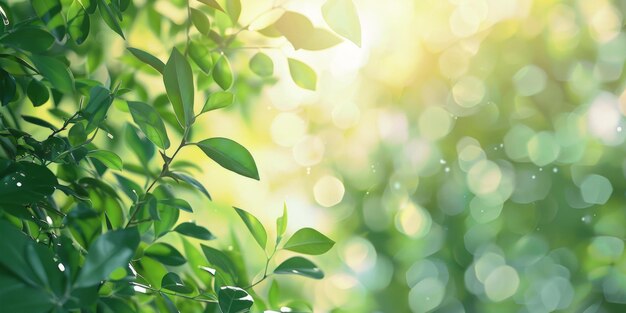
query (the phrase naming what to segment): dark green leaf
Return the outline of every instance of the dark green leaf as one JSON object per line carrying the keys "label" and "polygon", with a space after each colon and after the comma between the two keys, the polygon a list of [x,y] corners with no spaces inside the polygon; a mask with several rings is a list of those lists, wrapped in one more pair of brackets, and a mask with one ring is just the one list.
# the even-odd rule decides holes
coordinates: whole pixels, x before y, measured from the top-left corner
{"label": "dark green leaf", "polygon": [[227,90],[231,88],[234,79],[230,63],[226,56],[222,55],[216,62],[213,71],[212,76],[215,81],[223,90]]}
{"label": "dark green leaf", "polygon": [[211,232],[205,228],[201,226],[199,226],[194,223],[189,222],[185,222],[178,225],[174,230],[175,231],[183,235],[203,240],[211,240],[215,238]]}
{"label": "dark green leaf", "polygon": [[136,57],[141,61],[146,64],[150,66],[156,70],[160,73],[163,74],[165,66],[165,65],[161,60],[149,53],[139,49],[135,48],[128,47],[127,49]]}
{"label": "dark green leaf", "polygon": [[90,29],[90,23],[89,16],[83,7],[78,1],[74,1],[70,6],[67,13],[68,31],[69,35],[76,43],[78,45],[82,44],[86,39],[89,33]]}
{"label": "dark green leaf", "polygon": [[45,166],[27,162],[12,163],[0,172],[0,206],[5,205],[21,205],[38,202],[53,193],[58,182],[55,175]]}
{"label": "dark green leaf", "polygon": [[204,140],[196,144],[204,153],[221,166],[229,170],[244,176],[258,180],[259,180],[259,174],[254,159],[248,150],[236,142],[226,138],[217,137]]}
{"label": "dark green leaf", "polygon": [[98,284],[105,279],[116,269],[120,267],[126,267],[132,258],[139,243],[140,239],[137,229],[133,228],[110,231],[98,237],[90,246],[84,265],[79,274],[74,285],[75,288],[86,287]]}
{"label": "dark green leaf", "polygon": [[296,50],[300,49],[311,50],[320,50],[333,47],[342,41],[326,29],[315,28],[307,17],[301,14],[295,12],[287,11],[274,23],[274,28],[278,31],[293,45]]}
{"label": "dark green leaf", "polygon": [[27,88],[27,93],[28,97],[35,107],[40,106],[46,103],[49,99],[49,92],[46,86],[42,83],[35,79],[32,79],[29,84]]}
{"label": "dark green leaf", "polygon": [[70,129],[68,133],[68,139],[71,145],[75,147],[80,145],[84,143],[87,139],[87,135],[85,131],[85,129],[82,123],[76,123]]}
{"label": "dark green leaf", "polygon": [[128,106],[133,119],[147,138],[160,148],[165,149],[169,148],[170,143],[165,126],[158,112],[151,106],[142,102],[128,101]]}
{"label": "dark green leaf", "polygon": [[305,89],[312,90],[314,91],[316,89],[317,81],[317,76],[315,72],[306,64],[296,59],[288,58],[288,61],[290,74],[294,82],[299,86]]}
{"label": "dark green leaf", "polygon": [[181,180],[192,186],[198,190],[202,193],[211,201],[211,197],[209,193],[203,185],[198,181],[194,178],[188,175],[181,173],[177,173],[169,172],[168,176]]}
{"label": "dark green leaf", "polygon": [[222,313],[238,313],[249,312],[254,302],[252,297],[244,290],[237,287],[227,286],[221,288],[218,293],[218,302]]}
{"label": "dark green leaf", "polygon": [[352,0],[328,0],[322,7],[323,17],[330,27],[333,30],[340,35],[348,39],[360,47],[361,45],[361,28],[358,14],[355,6]]}
{"label": "dark green leaf", "polygon": [[180,125],[186,127],[193,123],[194,113],[193,107],[194,103],[194,88],[192,71],[190,66],[185,57],[175,48],[172,53],[164,69],[163,75],[163,79],[167,95],[171,102]]}
{"label": "dark green leaf", "polygon": [[155,151],[154,145],[146,138],[143,135],[139,136],[139,130],[132,125],[128,124],[125,131],[125,138],[127,146],[135,153],[143,166],[146,167],[154,155]]}
{"label": "dark green leaf", "polygon": [[200,33],[204,35],[208,35],[211,31],[210,26],[210,22],[206,15],[201,11],[199,10],[194,8],[190,8],[191,15],[191,19],[193,24]]}
{"label": "dark green leaf", "polygon": [[73,75],[66,64],[54,58],[46,56],[36,55],[32,55],[31,59],[38,70],[55,88],[64,93],[72,94],[74,90],[74,80]]}
{"label": "dark green leaf", "polygon": [[197,0],[199,1],[214,9],[224,12],[225,12],[224,10],[217,1],[213,0]]}
{"label": "dark green leaf", "polygon": [[175,273],[169,271],[162,279],[161,284],[161,288],[176,292],[178,293],[187,294],[192,292],[194,289],[184,284],[180,277]]}
{"label": "dark green leaf", "polygon": [[235,25],[238,21],[241,13],[242,6],[241,8],[241,0],[226,0],[226,11],[231,19],[231,20]]}
{"label": "dark green leaf", "polygon": [[109,6],[104,0],[98,0],[98,7],[102,18],[107,25],[108,25],[110,29],[114,31],[118,34],[125,39],[123,32],[119,23],[117,15],[114,11],[114,9]]}
{"label": "dark green leaf", "polygon": [[0,89],[2,92],[0,95],[0,105],[4,106],[8,105],[15,97],[17,89],[16,88],[16,82],[14,77],[7,72],[0,68]]}
{"label": "dark green leaf", "polygon": [[234,209],[238,214],[254,238],[261,247],[263,249],[265,249],[267,241],[267,234],[265,229],[260,221],[254,216],[246,211],[235,207]]}
{"label": "dark green leaf", "polygon": [[223,91],[219,91],[210,95],[205,104],[202,111],[202,113],[226,107],[231,105],[234,101],[234,96],[231,92]]}
{"label": "dark green leaf", "polygon": [[189,46],[189,54],[191,58],[198,67],[206,74],[210,74],[213,67],[213,62],[209,51],[207,47],[197,42],[192,40]]}
{"label": "dark green leaf", "polygon": [[18,28],[0,39],[0,42],[9,46],[26,51],[37,53],[44,52],[50,49],[55,39],[50,33],[43,29],[36,27],[31,27],[27,26]]}
{"label": "dark green leaf", "polygon": [[168,244],[164,243],[156,243],[149,246],[143,254],[154,259],[165,265],[176,266],[182,265],[186,263],[186,259],[172,246]]}
{"label": "dark green leaf", "polygon": [[31,3],[37,15],[44,23],[47,28],[57,39],[57,40],[62,41],[65,36],[66,31],[64,18],[62,14],[62,6],[60,0],[31,0]]}
{"label": "dark green leaf", "polygon": [[103,164],[109,168],[117,170],[123,170],[123,163],[120,157],[116,154],[110,151],[102,150],[93,150],[88,153],[88,157],[96,159],[103,163]]}
{"label": "dark green leaf", "polygon": [[305,254],[314,255],[323,254],[332,248],[335,242],[330,239],[316,230],[311,228],[304,228],[297,231],[285,244],[283,248],[292,251]]}
{"label": "dark green leaf", "polygon": [[[2,303],[1,311],[6,312],[35,313],[48,312],[55,306],[55,300],[49,292],[42,288],[37,288],[29,285],[8,272],[4,268],[0,267],[0,303]],[[4,236],[2,240],[8,240]]]}
{"label": "dark green leaf", "polygon": [[22,116],[22,117],[26,122],[43,127],[48,128],[54,131],[58,129],[55,126],[48,122],[42,119],[33,116],[23,115]]}
{"label": "dark green leaf", "polygon": [[281,263],[274,271],[274,273],[279,274],[294,274],[316,279],[321,279],[324,277],[324,273],[313,263],[305,258],[299,257],[293,257]]}
{"label": "dark green leaf", "polygon": [[271,58],[265,54],[261,52],[259,52],[252,57],[249,63],[250,70],[256,74],[262,77],[267,77],[273,75],[274,67],[273,62]]}
{"label": "dark green leaf", "polygon": [[97,0],[80,0],[81,3],[85,9],[87,13],[91,14],[95,13],[95,12],[97,8]]}
{"label": "dark green leaf", "polygon": [[82,114],[88,121],[85,129],[88,134],[92,132],[99,127],[101,123],[105,120],[108,110],[113,101],[113,97],[110,93],[109,90],[101,86],[96,86],[91,89],[90,94],[89,101],[86,107],[83,111]]}

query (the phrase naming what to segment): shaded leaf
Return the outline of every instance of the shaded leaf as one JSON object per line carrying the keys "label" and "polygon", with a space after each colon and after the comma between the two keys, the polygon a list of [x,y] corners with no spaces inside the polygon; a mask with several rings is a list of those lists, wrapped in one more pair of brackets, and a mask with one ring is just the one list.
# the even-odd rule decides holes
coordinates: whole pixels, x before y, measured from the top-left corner
{"label": "shaded leaf", "polygon": [[98,7],[100,14],[102,18],[109,28],[118,34],[125,39],[123,32],[119,23],[117,15],[114,11],[115,10],[104,1],[106,0],[98,0]]}
{"label": "shaded leaf", "polygon": [[159,200],[159,203],[169,207],[175,208],[181,210],[192,213],[194,212],[188,202],[182,199],[175,198],[173,199],[167,199]]}
{"label": "shaded leaf", "polygon": [[294,274],[316,279],[321,279],[324,277],[324,273],[312,262],[304,258],[300,257],[293,257],[281,263],[274,271],[274,273],[279,274]]}
{"label": "shaded leaf", "polygon": [[235,313],[248,312],[252,306],[254,302],[252,297],[244,290],[240,288],[236,287],[229,286],[221,287],[218,293],[218,301],[221,312],[226,313]]}
{"label": "shaded leaf", "polygon": [[31,59],[39,71],[55,88],[64,93],[73,93],[74,89],[74,78],[67,65],[57,59],[51,57],[38,55],[32,55]]}
{"label": "shaded leaf", "polygon": [[211,57],[210,52],[207,47],[197,42],[192,40],[189,46],[189,55],[196,65],[206,74],[210,74],[213,67],[213,62]]}
{"label": "shaded leaf", "polygon": [[150,246],[145,250],[144,255],[152,258],[158,261],[163,264],[173,266],[177,266],[185,264],[186,260],[183,255],[179,252],[172,246],[168,244],[164,243],[155,243]]}
{"label": "shaded leaf", "polygon": [[147,138],[160,148],[165,149],[169,148],[170,143],[165,126],[158,112],[151,106],[142,102],[128,101],[128,106],[133,119]]}
{"label": "shaded leaf", "polygon": [[50,95],[47,87],[42,83],[35,79],[32,79],[29,84],[27,88],[27,93],[28,97],[35,107],[40,106],[46,103],[49,99]]}
{"label": "shaded leaf", "polygon": [[248,212],[241,209],[234,207],[235,210],[242,220],[254,238],[261,247],[261,248],[265,249],[267,241],[267,234],[265,229],[260,221],[254,216]]}
{"label": "shaded leaf", "polygon": [[156,70],[160,73],[163,74],[165,66],[165,65],[161,60],[149,53],[145,51],[135,48],[128,47],[127,49],[136,57],[141,61],[146,64],[150,66]]}
{"label": "shaded leaf", "polygon": [[48,128],[54,131],[58,129],[55,126],[48,122],[42,119],[33,116],[23,115],[22,116],[22,117],[26,122],[43,127]]}
{"label": "shaded leaf", "polygon": [[193,77],[191,68],[185,57],[175,47],[164,69],[163,74],[163,79],[167,95],[170,100],[179,123],[183,126],[189,126],[193,121],[194,115],[193,111],[194,99],[194,92]]}
{"label": "shaded leaf", "polygon": [[88,104],[82,112],[82,115],[86,118],[88,122],[85,129],[88,134],[92,132],[99,127],[101,123],[105,120],[107,113],[113,101],[113,97],[108,89],[101,86],[94,86],[91,90]]}
{"label": "shaded leaf", "polygon": [[7,160],[2,160],[6,166],[0,172],[0,206],[7,205],[20,205],[32,203],[42,200],[53,193],[58,183],[56,177],[47,167],[29,162],[24,162],[12,163]]}
{"label": "shaded leaf", "polygon": [[161,288],[173,291],[178,293],[187,294],[192,292],[193,288],[184,284],[181,278],[175,273],[169,271],[162,279],[161,284]]}
{"label": "shaded leaf", "polygon": [[65,36],[66,29],[65,24],[64,18],[62,14],[62,6],[60,0],[31,0],[31,3],[37,15],[44,23],[45,27],[58,39],[56,40],[62,41]]}
{"label": "shaded leaf", "polygon": [[8,105],[15,97],[17,89],[16,88],[16,82],[14,77],[7,72],[0,68],[0,89],[2,92],[0,95],[0,105],[4,106]]}
{"label": "shaded leaf", "polygon": [[197,0],[199,1],[214,9],[224,12],[225,12],[224,10],[217,1],[213,0]]}
{"label": "shaded leaf", "polygon": [[244,176],[258,180],[259,180],[259,174],[254,159],[248,150],[231,139],[217,137],[204,140],[196,144],[204,153],[221,166],[229,170]]}
{"label": "shaded leaf", "polygon": [[186,236],[195,238],[203,240],[211,240],[216,238],[211,232],[205,228],[194,223],[189,222],[185,222],[178,225],[174,230],[174,231]]}
{"label": "shaded leaf", "polygon": [[285,244],[283,248],[292,251],[305,254],[316,255],[323,254],[332,248],[335,242],[330,239],[316,230],[311,228],[304,228],[297,231]]}
{"label": "shaded leaf", "polygon": [[[7,45],[18,49],[36,53],[44,52],[50,49],[55,40],[54,36],[45,30],[37,27],[25,26],[27,27],[21,27],[16,29],[0,39],[0,42]],[[28,40],[24,39],[28,38]]]}
{"label": "shaded leaf", "polygon": [[109,168],[119,170],[123,170],[123,163],[120,157],[116,154],[110,151],[104,150],[91,150],[87,155],[88,157],[96,159],[102,163]]}
{"label": "shaded leaf", "polygon": [[209,193],[203,185],[198,181],[194,178],[188,175],[181,173],[177,173],[171,172],[166,175],[176,179],[181,180],[192,186],[198,190],[202,193],[211,201],[211,197]]}
{"label": "shaded leaf", "polygon": [[154,146],[148,139],[143,136],[139,137],[139,130],[132,125],[128,124],[125,131],[125,140],[127,145],[137,156],[142,165],[146,167],[154,155],[155,154],[155,150]]}
{"label": "shaded leaf", "polygon": [[89,33],[90,29],[90,23],[89,16],[81,4],[77,1],[73,1],[68,10],[67,15],[68,29],[68,33],[70,36],[76,43],[78,45],[82,44],[86,39]]}

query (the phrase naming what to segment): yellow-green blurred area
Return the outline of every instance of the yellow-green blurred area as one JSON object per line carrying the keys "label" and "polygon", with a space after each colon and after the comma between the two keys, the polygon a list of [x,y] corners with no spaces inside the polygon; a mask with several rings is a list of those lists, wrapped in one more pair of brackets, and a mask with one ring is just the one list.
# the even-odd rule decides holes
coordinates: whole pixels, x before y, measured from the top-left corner
{"label": "yellow-green blurred area", "polygon": [[[181,216],[181,221],[194,220],[217,234],[216,246],[240,245],[251,276],[263,270],[264,256],[247,232],[231,232],[244,227],[230,206],[240,207],[257,215],[272,235],[275,231],[274,220],[282,214],[283,201],[289,209],[289,233],[306,226],[315,227],[338,243],[327,255],[312,258],[327,274],[321,282],[297,277],[277,278],[285,295],[303,292],[318,312],[626,312],[626,259],[623,254],[626,225],[624,118],[626,107],[624,64],[626,58],[625,1],[593,0],[563,1],[539,0],[354,0],[360,17],[363,35],[361,48],[349,41],[323,51],[294,50],[286,40],[269,40],[252,31],[242,31],[242,48],[230,58],[236,77],[252,77],[247,61],[260,50],[274,60],[277,83],[262,87],[252,79],[234,86],[237,99],[231,109],[200,116],[191,138],[228,137],[249,148],[260,170],[260,182],[232,174],[207,159],[196,147],[186,147],[179,157],[198,166],[193,175],[212,193],[212,203],[192,192],[179,195],[192,203],[195,213]],[[173,44],[149,31],[149,12],[139,11],[127,36],[127,43],[109,33],[111,43],[102,54],[110,68],[122,68],[132,60],[123,45],[145,49],[165,60]],[[244,1],[240,24],[261,28],[273,21],[272,1]],[[318,91],[300,89],[290,78],[285,56],[305,61],[318,73]],[[291,0],[280,4],[287,9],[305,14],[316,26],[326,27],[320,9],[325,1]],[[151,71],[133,73],[151,99],[163,93],[162,78]],[[155,12],[181,24],[186,20],[186,10],[169,1],[159,1]],[[108,122],[121,127],[129,120],[111,115]],[[255,287],[258,294],[267,294],[269,280]],[[116,150],[129,163],[135,162],[130,152]],[[123,101],[117,101],[116,110],[127,110]],[[276,264],[289,257],[278,252]],[[203,106],[203,97],[196,97],[197,108]],[[179,247],[179,238],[165,237]],[[108,76],[103,65],[101,75],[103,82]],[[171,132],[173,143],[181,135]]]}

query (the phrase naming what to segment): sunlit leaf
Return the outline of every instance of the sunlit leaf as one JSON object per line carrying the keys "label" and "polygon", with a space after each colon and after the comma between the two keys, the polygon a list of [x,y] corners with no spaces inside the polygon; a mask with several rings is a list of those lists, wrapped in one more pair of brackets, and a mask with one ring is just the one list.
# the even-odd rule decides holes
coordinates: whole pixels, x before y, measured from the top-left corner
{"label": "sunlit leaf", "polygon": [[267,238],[267,234],[265,229],[260,221],[254,216],[248,212],[241,209],[234,207],[235,210],[246,226],[256,241],[262,249],[266,249]]}
{"label": "sunlit leaf", "polygon": [[194,8],[190,8],[191,15],[191,19],[193,24],[200,33],[204,35],[208,35],[211,31],[210,26],[210,22],[206,15],[201,11],[199,10]]}
{"label": "sunlit leaf", "polygon": [[196,65],[207,75],[211,73],[213,66],[213,62],[208,48],[204,45],[192,40],[189,46],[189,55]]}
{"label": "sunlit leaf", "polygon": [[186,260],[183,255],[179,252],[172,246],[168,244],[164,243],[155,243],[150,246],[144,251],[144,255],[145,255],[154,259],[165,265],[176,266],[182,265],[186,263]]}
{"label": "sunlit leaf", "polygon": [[302,228],[292,235],[283,247],[284,249],[304,254],[315,255],[323,254],[332,248],[335,242],[330,239],[316,230],[311,228]]}
{"label": "sunlit leaf", "polygon": [[241,13],[242,6],[241,8],[241,0],[225,0],[226,2],[226,11],[231,19],[231,20],[235,25],[238,21]]}
{"label": "sunlit leaf", "polygon": [[259,176],[255,161],[249,151],[239,144],[232,140],[225,138],[216,137],[204,140],[197,143],[196,144],[204,153],[221,166],[229,170],[244,176],[258,180],[259,180]]}
{"label": "sunlit leaf", "polygon": [[276,222],[277,240],[277,244],[282,238],[282,237],[286,231],[288,222],[288,214],[287,210],[286,203],[284,203],[282,216],[278,218],[277,218]]}
{"label": "sunlit leaf", "polygon": [[225,12],[224,10],[219,3],[215,0],[197,0],[199,1],[214,9],[224,12]]}
{"label": "sunlit leaf", "polygon": [[56,40],[62,41],[65,36],[66,29],[64,16],[62,14],[62,6],[60,0],[31,0],[31,3],[37,15],[44,23],[45,27],[58,39]]}
{"label": "sunlit leaf", "polygon": [[326,49],[336,45],[342,41],[327,30],[315,27],[306,16],[295,12],[287,11],[275,22],[273,27],[285,37],[293,45],[295,49],[316,50]]}
{"label": "sunlit leaf", "polygon": [[114,153],[110,151],[104,150],[93,150],[88,152],[88,157],[96,159],[101,162],[106,166],[113,169],[119,170],[123,170],[123,163],[120,157]]}
{"label": "sunlit leaf", "polygon": [[234,101],[234,96],[231,92],[221,91],[217,91],[219,92],[212,93],[207,100],[202,110],[203,113],[206,112],[230,106]]}
{"label": "sunlit leaf", "polygon": [[331,28],[333,30],[340,35],[348,39],[360,47],[361,45],[361,28],[358,14],[355,6],[352,0],[328,0],[322,7],[323,16],[325,20]]}
{"label": "sunlit leaf", "polygon": [[78,1],[74,1],[70,6],[67,13],[68,33],[73,40],[79,45],[83,43],[87,37],[89,33],[90,29],[90,23],[89,16],[83,7]]}
{"label": "sunlit leaf", "polygon": [[316,90],[317,80],[317,76],[315,72],[306,64],[296,59],[288,58],[288,61],[290,74],[294,82],[299,86],[305,89],[312,90]]}
{"label": "sunlit leaf", "polygon": [[185,57],[175,48],[165,66],[163,73],[163,79],[167,95],[171,102],[178,121],[183,126],[189,126],[193,122],[194,114],[193,110],[194,100],[194,88],[192,71],[190,66]]}
{"label": "sunlit leaf", "polygon": [[165,126],[158,112],[151,106],[142,102],[128,101],[128,106],[133,119],[147,138],[160,148],[165,149],[169,148],[170,143]]}
{"label": "sunlit leaf", "polygon": [[271,58],[265,54],[261,52],[259,52],[252,57],[249,63],[250,69],[256,74],[262,77],[272,76],[274,71],[274,66],[273,62]]}
{"label": "sunlit leaf", "polygon": [[64,93],[72,94],[74,90],[74,77],[67,65],[55,58],[39,55],[32,55],[31,58],[34,64],[41,73],[55,88]]}
{"label": "sunlit leaf", "polygon": [[312,262],[304,258],[300,257],[293,257],[281,263],[274,271],[274,273],[279,274],[294,274],[316,279],[321,279],[324,277],[324,273]]}
{"label": "sunlit leaf", "polygon": [[127,49],[136,57],[144,63],[150,66],[156,70],[160,73],[163,74],[165,66],[165,65],[162,61],[151,54],[145,51],[135,48],[128,47]]}
{"label": "sunlit leaf", "polygon": [[218,85],[224,90],[230,89],[233,84],[233,79],[234,81],[232,70],[228,58],[223,54],[216,62],[213,71],[213,78]]}

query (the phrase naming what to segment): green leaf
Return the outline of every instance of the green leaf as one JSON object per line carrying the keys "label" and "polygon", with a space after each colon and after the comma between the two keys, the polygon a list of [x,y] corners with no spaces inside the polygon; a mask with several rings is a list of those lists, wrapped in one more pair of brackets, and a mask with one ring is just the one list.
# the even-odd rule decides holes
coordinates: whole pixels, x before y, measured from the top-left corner
{"label": "green leaf", "polygon": [[186,263],[186,259],[172,246],[168,244],[164,243],[155,243],[150,246],[145,250],[144,255],[152,258],[158,261],[163,264],[173,266],[177,266],[182,265]]}
{"label": "green leaf", "polygon": [[279,307],[279,301],[280,291],[279,286],[277,280],[272,280],[272,281],[268,294],[268,300],[270,307],[274,307],[275,308]]}
{"label": "green leaf", "polygon": [[0,68],[0,89],[2,92],[0,95],[0,105],[4,106],[8,105],[15,97],[17,89],[16,88],[16,82],[14,77],[7,72]]}
{"label": "green leaf", "polygon": [[187,294],[191,293],[194,289],[189,286],[185,285],[179,276],[175,273],[169,271],[162,279],[161,284],[161,288],[176,292],[178,293]]}
{"label": "green leaf", "polygon": [[0,303],[2,303],[2,312],[9,312],[32,313],[49,312],[55,305],[55,300],[47,290],[29,285],[16,277],[10,273],[5,268],[0,267]]}
{"label": "green leaf", "polygon": [[226,11],[220,6],[220,5],[217,1],[213,0],[197,0],[199,1],[214,9],[224,12]]}
{"label": "green leaf", "polygon": [[213,71],[212,75],[217,84],[224,90],[230,89],[232,85],[234,80],[232,70],[228,58],[223,54],[216,62]]}
{"label": "green leaf", "polygon": [[213,62],[211,57],[210,52],[206,46],[199,43],[193,40],[189,44],[189,55],[196,65],[207,75],[211,73],[213,66]]}
{"label": "green leaf", "polygon": [[240,288],[236,287],[229,286],[221,287],[218,293],[218,302],[222,313],[236,313],[249,312],[254,302],[252,297],[244,290]]}
{"label": "green leaf", "polygon": [[315,255],[323,254],[332,248],[335,242],[330,239],[316,230],[311,228],[304,228],[297,231],[285,244],[283,248],[292,251],[304,254]]}
{"label": "green leaf", "polygon": [[175,198],[173,199],[167,199],[159,200],[159,203],[169,207],[181,210],[188,212],[193,213],[193,211],[189,203],[186,201],[182,199]]}
{"label": "green leaf", "polygon": [[139,234],[136,228],[125,229],[110,231],[98,237],[90,246],[84,265],[79,274],[74,285],[74,288],[86,287],[98,284],[109,276],[113,271],[119,267],[127,267],[139,244],[140,240]]}
{"label": "green leaf", "polygon": [[317,81],[317,76],[315,72],[306,64],[296,59],[288,58],[289,69],[291,77],[296,84],[302,88],[314,91],[316,89]]}
{"label": "green leaf", "polygon": [[60,0],[30,0],[34,10],[39,18],[43,21],[46,27],[57,39],[57,40],[62,41],[65,36],[66,31],[64,18],[62,14],[62,6]]}
{"label": "green leaf", "polygon": [[170,143],[165,126],[158,112],[151,106],[142,102],[128,101],[128,106],[133,119],[147,138],[160,148],[165,149],[169,148]]}
{"label": "green leaf", "polygon": [[288,214],[287,210],[286,203],[284,203],[282,216],[280,217],[276,220],[277,238],[277,244],[282,238],[282,237],[286,231],[288,222]]}
{"label": "green leaf", "polygon": [[46,56],[36,55],[32,55],[31,58],[35,66],[39,71],[55,88],[64,93],[72,94],[74,90],[74,77],[66,64],[54,58]]}
{"label": "green leaf", "polygon": [[109,6],[104,0],[98,0],[98,7],[102,18],[109,28],[114,31],[118,34],[124,39],[125,39],[124,35],[118,20],[117,14],[113,11],[114,9]]}
{"label": "green leaf", "polygon": [[217,268],[216,275],[222,279],[227,282],[233,282],[233,278],[235,277],[235,272],[234,264],[230,258],[225,254],[221,251],[211,247],[203,245],[200,246],[206,258],[212,266]]}
{"label": "green leaf", "polygon": [[194,88],[192,71],[190,66],[185,57],[175,47],[170,57],[165,66],[163,73],[163,79],[167,95],[171,102],[180,125],[186,127],[193,123],[194,114],[193,110],[194,100]]}
{"label": "green leaf", "polygon": [[70,36],[76,43],[78,45],[82,44],[86,39],[89,33],[90,29],[90,23],[89,16],[83,7],[79,2],[75,0],[70,6],[67,13],[68,33]]}
{"label": "green leaf", "polygon": [[[37,27],[25,26],[27,27],[21,27],[16,29],[0,39],[0,43],[2,43],[20,50],[24,50],[35,53],[45,52],[50,49],[55,40],[54,36],[45,30]],[[28,40],[24,39],[28,38]]]}
{"label": "green leaf", "polygon": [[194,223],[189,222],[185,222],[178,225],[174,230],[176,232],[183,235],[203,240],[212,240],[216,238],[210,231],[203,227],[199,226]]}
{"label": "green leaf", "polygon": [[204,35],[208,35],[211,31],[210,26],[210,22],[206,15],[201,11],[199,10],[194,8],[190,8],[191,15],[191,19],[193,24],[200,33]]}
{"label": "green leaf", "polygon": [[139,130],[132,125],[128,124],[125,131],[125,136],[126,146],[130,148],[137,156],[142,165],[147,168],[148,164],[154,155],[155,151],[154,145],[146,138],[142,135],[140,138],[139,134]]}
{"label": "green leaf", "polygon": [[264,53],[260,52],[252,57],[249,63],[249,66],[252,71],[259,76],[264,77],[268,77],[273,75],[274,65],[272,59]]}
{"label": "green leaf", "polygon": [[300,257],[293,257],[281,263],[274,271],[274,273],[279,274],[294,274],[316,279],[321,279],[324,277],[324,273],[312,262],[304,258]]}
{"label": "green leaf", "polygon": [[103,164],[109,168],[117,170],[123,170],[123,163],[120,157],[116,154],[110,151],[104,150],[91,150],[87,155],[88,157],[96,159],[103,163]]}
{"label": "green leaf", "polygon": [[161,60],[149,53],[145,51],[135,48],[128,47],[127,49],[137,58],[144,63],[150,66],[156,70],[160,73],[163,74],[165,66],[165,65]]}
{"label": "green leaf", "polygon": [[68,133],[68,139],[71,145],[75,147],[80,145],[84,143],[87,139],[87,135],[85,131],[85,129],[82,123],[76,123],[70,129]]}
{"label": "green leaf", "polygon": [[46,86],[42,83],[35,79],[32,79],[29,84],[27,88],[27,93],[28,97],[35,107],[40,106],[46,103],[49,99],[49,92]]}
{"label": "green leaf", "polygon": [[40,201],[54,192],[55,187],[58,183],[56,177],[47,167],[29,162],[21,162],[13,163],[7,160],[4,160],[6,166],[0,172],[0,207],[4,205],[23,205]]}
{"label": "green leaf", "polygon": [[95,12],[97,8],[97,0],[80,0],[81,3],[85,9],[87,13],[91,14],[95,13]]}
{"label": "green leaf", "polygon": [[293,46],[296,50],[300,49],[311,50],[321,50],[329,48],[336,45],[342,41],[340,39],[330,32],[324,29],[314,27],[313,25],[307,17],[301,14],[295,12],[287,11],[274,23],[273,27],[285,37]]}
{"label": "green leaf", "polygon": [[333,31],[348,39],[360,47],[361,45],[361,27],[358,14],[355,6],[352,0],[328,0],[322,7],[323,17]]}
{"label": "green leaf", "polygon": [[231,92],[223,91],[219,91],[210,95],[205,104],[202,110],[202,113],[226,107],[231,105],[234,101],[234,96]]}
{"label": "green leaf", "polygon": [[55,126],[48,122],[42,119],[33,116],[23,115],[22,116],[22,117],[26,122],[43,127],[48,128],[54,131],[58,129]]}
{"label": "green leaf", "polygon": [[235,24],[237,23],[241,14],[241,8],[242,10],[241,4],[241,0],[226,0],[226,11],[234,25]]}
{"label": "green leaf", "polygon": [[166,175],[175,178],[179,180],[182,180],[193,187],[198,190],[203,194],[211,201],[211,197],[209,193],[203,185],[198,181],[194,178],[188,175],[182,173],[178,173],[170,172]]}
{"label": "green leaf", "polygon": [[96,86],[91,89],[90,94],[89,101],[82,114],[88,121],[85,129],[88,134],[92,132],[99,127],[101,123],[105,120],[107,113],[113,101],[113,97],[108,89],[101,86]]}
{"label": "green leaf", "polygon": [[229,170],[244,176],[258,180],[259,180],[259,174],[254,159],[248,150],[231,139],[217,137],[204,140],[196,144],[204,153],[221,166]]}
{"label": "green leaf", "polygon": [[267,238],[267,234],[265,229],[260,221],[254,216],[248,212],[238,208],[234,207],[235,210],[238,214],[254,238],[261,247],[262,249],[266,249]]}

